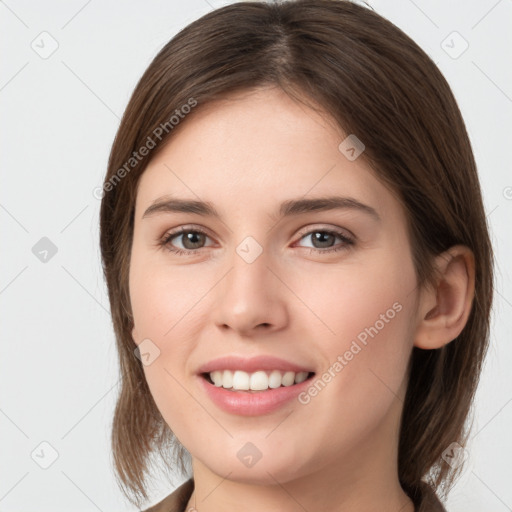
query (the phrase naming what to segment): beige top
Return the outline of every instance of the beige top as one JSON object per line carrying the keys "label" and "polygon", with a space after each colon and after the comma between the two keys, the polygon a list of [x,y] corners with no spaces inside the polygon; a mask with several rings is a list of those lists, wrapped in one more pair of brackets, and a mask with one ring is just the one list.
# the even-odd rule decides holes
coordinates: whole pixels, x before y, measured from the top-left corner
{"label": "beige top", "polygon": [[[194,488],[194,480],[190,478],[169,495],[161,501],[142,512],[187,512],[185,508],[192,493]],[[447,512],[435,494],[428,485],[424,484],[422,488],[423,492],[419,502],[415,503],[415,512]]]}

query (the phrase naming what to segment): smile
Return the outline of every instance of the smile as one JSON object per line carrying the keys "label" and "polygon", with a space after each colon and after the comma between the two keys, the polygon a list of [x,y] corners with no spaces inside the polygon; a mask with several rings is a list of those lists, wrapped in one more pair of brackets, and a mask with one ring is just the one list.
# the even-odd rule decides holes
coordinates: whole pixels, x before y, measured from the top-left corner
{"label": "smile", "polygon": [[[233,383],[229,388],[214,384],[209,373],[203,373],[197,376],[200,387],[213,404],[223,411],[233,415],[242,416],[259,416],[272,413],[280,409],[287,404],[295,402],[299,394],[307,390],[315,373],[306,371],[306,379],[295,384],[295,380],[304,378],[303,373],[286,372],[280,377],[281,383],[279,387],[273,388],[269,385],[262,390],[244,389],[235,389],[232,385],[238,386],[238,379],[243,380],[243,387],[247,387],[248,379],[256,375],[255,380],[261,379],[261,387],[265,382],[261,373],[265,373],[268,383],[273,379],[271,370],[270,375],[263,371],[257,371],[252,374],[244,372],[226,370],[219,371],[219,375],[215,375],[216,380],[222,378],[225,385],[229,383],[223,379],[227,371],[232,373]],[[293,384],[285,384],[291,381],[292,373],[294,377]],[[272,383],[277,385],[277,375],[275,378]]]}
{"label": "smile", "polygon": [[240,370],[217,370],[211,372],[202,374],[204,378],[217,387],[221,387],[233,391],[265,391],[282,387],[286,387],[302,383],[313,375],[313,372],[308,372],[304,371],[300,372],[273,370],[261,370],[250,373]]}

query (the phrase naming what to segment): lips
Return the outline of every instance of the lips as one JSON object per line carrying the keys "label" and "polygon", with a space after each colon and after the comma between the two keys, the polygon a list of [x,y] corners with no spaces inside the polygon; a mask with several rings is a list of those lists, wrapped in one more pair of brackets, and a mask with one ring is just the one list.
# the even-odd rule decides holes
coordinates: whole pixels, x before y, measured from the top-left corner
{"label": "lips", "polygon": [[[241,416],[255,416],[271,414],[278,411],[282,407],[291,404],[293,405],[294,400],[310,386],[312,377],[310,376],[304,381],[287,386],[282,386],[259,391],[226,389],[222,386],[218,387],[210,382],[204,377],[204,373],[197,375],[197,381],[199,388],[219,409],[232,415]],[[295,402],[295,407],[298,407],[299,402]]]}
{"label": "lips", "polygon": [[310,366],[306,366],[279,358],[274,356],[264,355],[249,358],[233,355],[216,358],[201,366],[197,370],[197,374],[209,373],[217,370],[221,371],[226,370],[231,370],[233,371],[240,370],[251,373],[261,370],[267,371],[278,370],[285,372],[289,371],[297,373],[301,372],[314,373],[314,369]]}

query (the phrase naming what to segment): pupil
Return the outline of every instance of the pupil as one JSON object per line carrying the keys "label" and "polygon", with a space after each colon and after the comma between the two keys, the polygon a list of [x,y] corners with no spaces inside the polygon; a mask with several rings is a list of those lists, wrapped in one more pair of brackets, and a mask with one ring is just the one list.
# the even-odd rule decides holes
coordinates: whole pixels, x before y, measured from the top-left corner
{"label": "pupil", "polygon": [[314,242],[315,241],[319,241],[321,244],[326,242],[326,241],[321,239],[325,239],[326,236],[329,240],[329,237],[333,237],[334,235],[324,232],[316,232],[313,237]]}
{"label": "pupil", "polygon": [[[202,237],[204,237],[205,236],[201,233],[189,232],[185,234],[184,245],[186,248],[191,249],[195,249],[198,247],[186,247],[189,242],[193,245],[199,243],[200,243]],[[199,237],[199,242],[193,240],[194,237]]]}

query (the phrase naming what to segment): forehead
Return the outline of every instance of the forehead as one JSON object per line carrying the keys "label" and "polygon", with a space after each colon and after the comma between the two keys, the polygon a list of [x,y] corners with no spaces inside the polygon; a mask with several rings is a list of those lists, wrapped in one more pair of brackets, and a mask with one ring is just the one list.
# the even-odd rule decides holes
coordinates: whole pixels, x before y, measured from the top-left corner
{"label": "forehead", "polygon": [[167,194],[213,202],[222,210],[223,205],[235,204],[240,208],[253,208],[257,211],[272,202],[280,202],[289,198],[322,196],[336,194],[353,197],[380,210],[389,210],[397,206],[389,191],[373,174],[361,157],[350,162],[339,149],[339,145],[347,136],[327,114],[319,113],[292,99],[279,88],[267,88],[242,93],[201,106],[186,118],[172,135],[167,144],[149,164],[140,179],[137,197],[138,214],[156,199]]}

